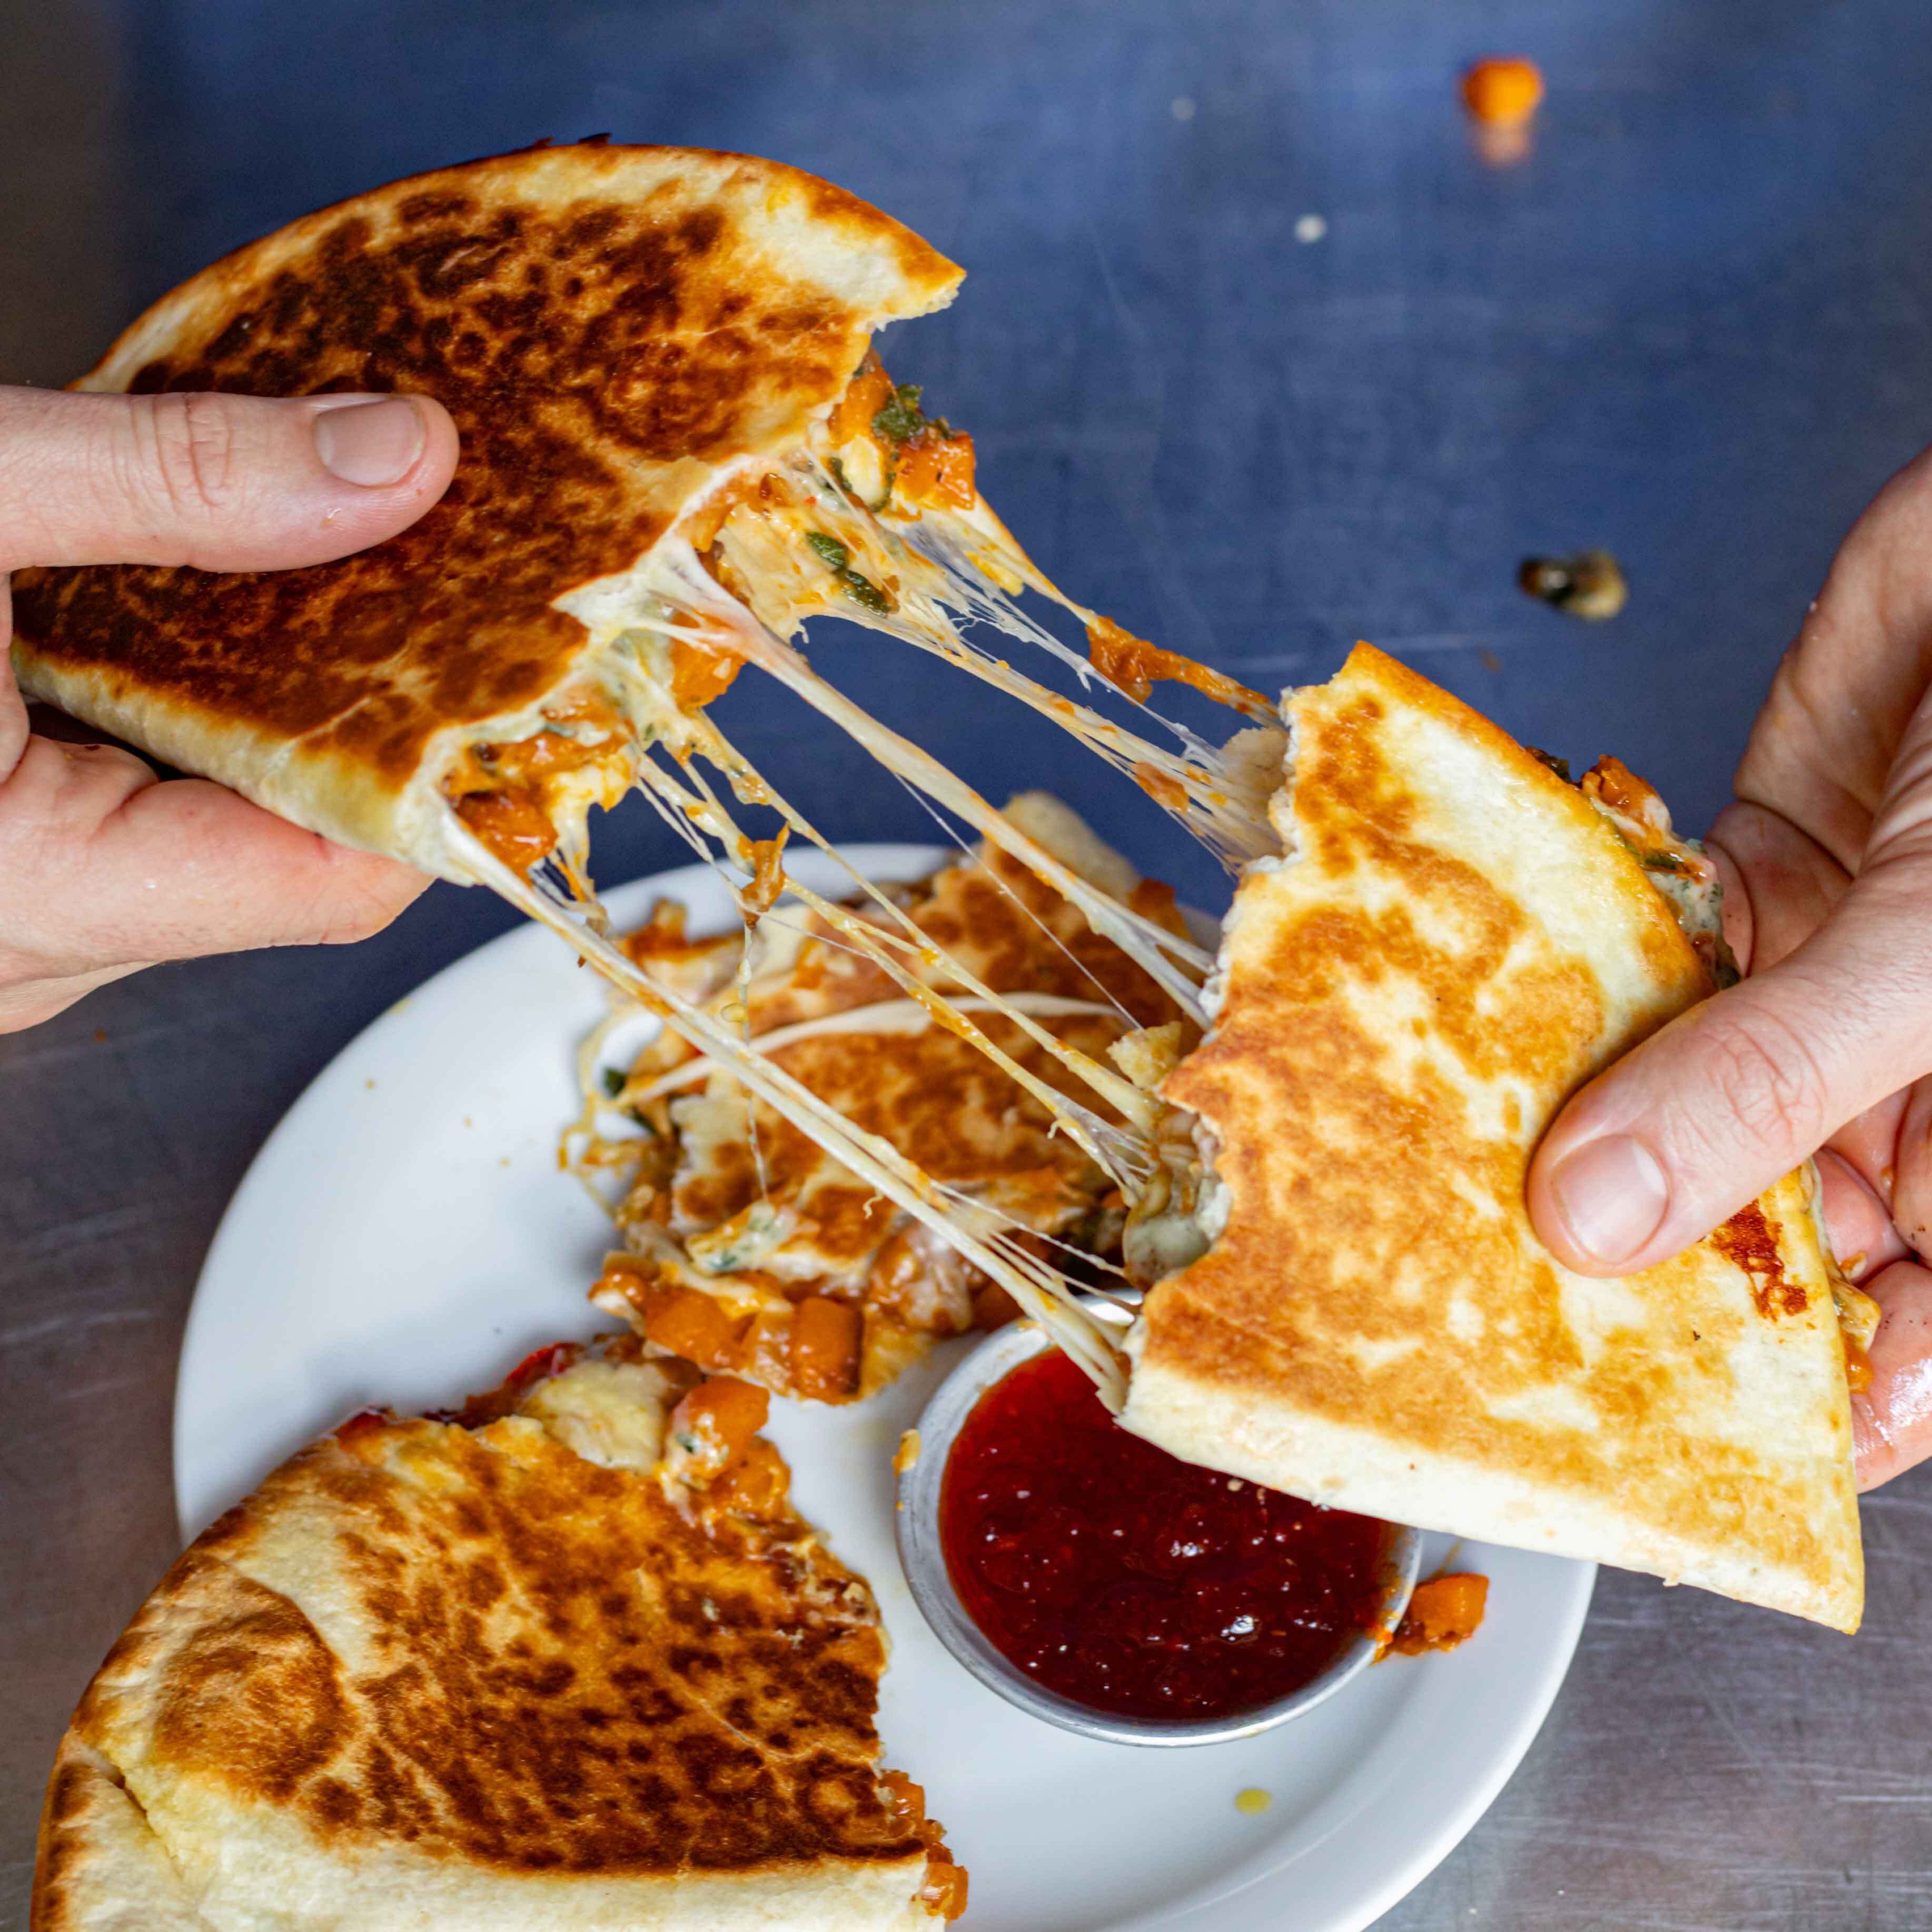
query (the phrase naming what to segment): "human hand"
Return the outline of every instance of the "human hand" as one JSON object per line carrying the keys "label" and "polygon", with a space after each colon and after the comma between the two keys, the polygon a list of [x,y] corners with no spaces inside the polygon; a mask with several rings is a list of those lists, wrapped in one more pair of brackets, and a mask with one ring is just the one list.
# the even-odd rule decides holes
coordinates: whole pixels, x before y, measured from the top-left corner
{"label": "human hand", "polygon": [[1590,1275],[1625,1274],[1665,1259],[1727,1217],[1816,1150],[1827,1231],[1847,1270],[1881,1306],[1870,1388],[1852,1403],[1860,1483],[1870,1488],[1932,1454],[1932,450],[1892,478],[1848,536],[1756,722],[1735,782],[1737,801],[1718,818],[1709,844],[1725,883],[1725,933],[1748,978],[1674,1021],[1576,1096],[1546,1136],[1531,1169],[1529,1204],[1540,1235],[1564,1263]]}
{"label": "human hand", "polygon": [[298,568],[335,559],[379,542],[411,524],[442,494],[454,472],[458,436],[446,411],[431,400],[335,395],[282,401],[220,394],[101,395],[0,387],[0,1032],[35,1024],[104,982],[158,961],[266,946],[351,940],[380,929],[428,884],[410,867],[334,845],[200,779],[164,782],[130,751],[34,733],[4,652],[11,631],[7,573],[24,566],[128,562],[231,570]]}

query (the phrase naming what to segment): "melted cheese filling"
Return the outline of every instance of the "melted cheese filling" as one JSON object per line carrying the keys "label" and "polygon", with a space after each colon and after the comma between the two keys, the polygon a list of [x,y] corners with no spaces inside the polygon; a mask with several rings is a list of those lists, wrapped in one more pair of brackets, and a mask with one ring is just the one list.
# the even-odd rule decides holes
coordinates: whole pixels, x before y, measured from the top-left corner
{"label": "melted cheese filling", "polygon": [[[1028,559],[974,488],[970,440],[927,419],[870,356],[806,448],[728,474],[634,571],[584,586],[560,604],[592,633],[594,668],[576,693],[547,707],[536,730],[465,748],[444,776],[445,836],[455,866],[556,929],[622,993],[1045,1324],[1114,1403],[1125,1390],[1114,1324],[1050,1259],[946,1188],[883,1137],[860,1130],[787,1072],[722,1009],[651,973],[613,940],[586,875],[585,814],[635,789],[735,892],[748,926],[789,893],[900,988],[904,1011],[967,1040],[1015,1081],[1119,1189],[1128,1207],[1128,1263],[1138,1280],[1156,1279],[1212,1243],[1224,1204],[1192,1126],[1119,1068],[1072,1047],[1024,1003],[999,994],[936,950],[889,895],[866,882],[724,736],[704,708],[749,664],[772,676],[928,801],[1053,889],[1149,976],[1196,1026],[1210,1022],[1212,957],[1166,907],[1112,889],[1038,827],[1002,813],[917,745],[886,727],[817,671],[790,640],[814,616],[836,614],[930,653],[1046,716],[1150,796],[1232,870],[1280,854],[1266,809],[1282,773],[1288,736],[1264,698],[1137,638],[1063,596]],[[1649,788],[1606,764],[1583,787],[1636,852],[1718,970],[1723,958],[1708,861],[1672,833]],[[980,640],[987,629],[1047,654],[1088,694],[1123,694],[1151,736],[1033,679]],[[1217,747],[1150,707],[1155,682],[1184,680],[1252,722]],[[785,836],[825,850],[849,874],[861,904],[842,905],[792,878],[782,861]],[[1060,642],[1012,601],[1024,589],[1060,604],[1085,628],[1090,657]],[[1050,1081],[998,1045],[981,1022],[996,1013],[1067,1076]],[[752,839],[734,814],[746,805],[776,810],[784,829],[778,841]]]}

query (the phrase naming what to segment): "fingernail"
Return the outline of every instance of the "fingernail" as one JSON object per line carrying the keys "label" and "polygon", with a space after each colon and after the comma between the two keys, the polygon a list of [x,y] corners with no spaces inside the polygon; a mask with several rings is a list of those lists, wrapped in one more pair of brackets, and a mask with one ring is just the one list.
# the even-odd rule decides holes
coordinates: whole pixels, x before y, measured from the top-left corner
{"label": "fingernail", "polygon": [[1607,1136],[1591,1141],[1561,1162],[1550,1177],[1550,1189],[1576,1246],[1605,1266],[1614,1266],[1638,1252],[1657,1232],[1669,1208],[1669,1192],[1664,1170],[1641,1142],[1625,1136]]}
{"label": "fingernail", "polygon": [[409,472],[422,452],[427,437],[420,412],[407,399],[398,398],[329,408],[315,417],[314,434],[317,457],[326,470],[343,481],[365,488],[394,484]]}

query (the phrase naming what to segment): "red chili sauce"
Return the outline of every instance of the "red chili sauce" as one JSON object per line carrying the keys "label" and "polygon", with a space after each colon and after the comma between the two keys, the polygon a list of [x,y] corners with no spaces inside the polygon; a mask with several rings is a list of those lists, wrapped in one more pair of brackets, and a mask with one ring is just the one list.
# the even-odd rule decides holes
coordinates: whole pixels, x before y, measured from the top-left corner
{"label": "red chili sauce", "polygon": [[940,1536],[953,1585],[966,1609],[997,1649],[1046,1688],[1097,1711],[1136,1717],[1204,1719],[1234,1715],[1276,1701],[1311,1681],[1382,1612],[1390,1528],[1381,1521],[1322,1508],[1185,1463],[1118,1426],[1078,1366],[1057,1350],[1024,1362],[982,1395],[959,1431],[948,1459],[940,1499]]}

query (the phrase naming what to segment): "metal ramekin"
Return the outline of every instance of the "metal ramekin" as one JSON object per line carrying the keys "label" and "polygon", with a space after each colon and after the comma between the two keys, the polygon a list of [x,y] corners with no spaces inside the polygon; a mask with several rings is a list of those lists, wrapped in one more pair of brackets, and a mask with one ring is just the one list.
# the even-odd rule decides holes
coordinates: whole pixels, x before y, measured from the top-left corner
{"label": "metal ramekin", "polygon": [[[1373,1662],[1379,1646],[1372,1633],[1358,1637],[1313,1680],[1282,1700],[1234,1716],[1198,1720],[1142,1719],[1102,1713],[1065,1698],[1022,1672],[993,1646],[973,1620],[954,1589],[940,1544],[938,1523],[940,1490],[950,1450],[960,1428],[982,1393],[1018,1364],[1051,1346],[1048,1336],[1033,1322],[1016,1322],[995,1333],[964,1358],[932,1397],[919,1421],[919,1454],[898,1478],[896,1534],[902,1565],[916,1602],[942,1644],[982,1684],[1030,1714],[1084,1736],[1128,1744],[1168,1747],[1203,1744],[1248,1737],[1292,1720],[1325,1701]],[[1390,1540],[1382,1628],[1391,1628],[1406,1607],[1420,1565],[1421,1536],[1413,1528],[1395,1527]]]}

